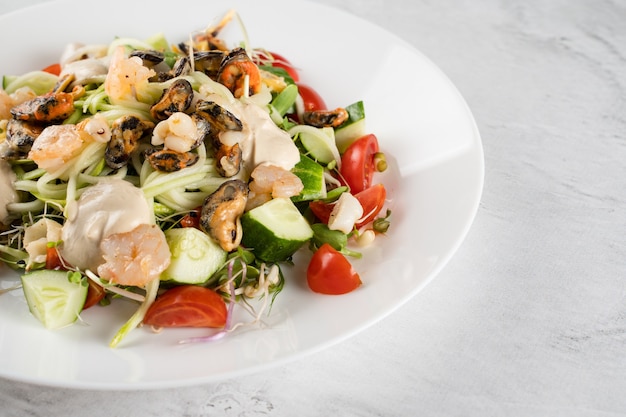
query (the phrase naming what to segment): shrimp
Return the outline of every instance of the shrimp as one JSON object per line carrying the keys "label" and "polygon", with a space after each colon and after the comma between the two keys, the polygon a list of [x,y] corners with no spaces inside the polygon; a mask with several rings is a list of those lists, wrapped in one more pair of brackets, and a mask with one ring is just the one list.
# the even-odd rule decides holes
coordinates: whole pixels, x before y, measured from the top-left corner
{"label": "shrimp", "polygon": [[[244,48],[235,48],[225,57],[217,74],[218,81],[229,89],[237,99],[243,96],[253,95],[260,92],[262,84],[261,81],[261,75],[258,67],[249,57]],[[247,84],[248,90],[245,90]]]}
{"label": "shrimp", "polygon": [[61,168],[65,163],[79,154],[83,150],[85,145],[92,141],[91,135],[83,130],[79,130],[76,125],[69,124],[65,125],[53,125],[46,127],[34,141],[31,149],[28,154],[28,159],[32,160],[41,168],[51,171]]}
{"label": "shrimp", "polygon": [[105,262],[98,266],[97,270],[100,277],[116,284],[142,287],[160,276],[163,271],[167,269],[171,261],[171,254],[163,231],[157,225],[141,224],[128,232],[111,234],[102,240],[100,247]]}
{"label": "shrimp", "polygon": [[250,210],[272,199],[281,197],[288,198],[298,195],[304,188],[303,184],[299,177],[289,171],[277,166],[263,164],[258,166],[252,171],[251,176],[252,180],[249,185],[249,196],[246,210]]}
{"label": "shrimp", "polygon": [[135,100],[139,89],[147,84],[150,78],[157,74],[155,71],[144,66],[140,57],[125,57],[124,46],[120,46],[115,49],[112,55],[108,72],[104,84],[105,91],[111,100]]}
{"label": "shrimp", "polygon": [[112,137],[112,132],[108,122],[105,117],[98,113],[91,117],[85,119],[78,123],[76,127],[80,130],[83,130],[90,134],[95,141],[102,143],[106,143],[110,141]]}
{"label": "shrimp", "polygon": [[175,112],[166,119],[159,122],[155,127],[152,133],[151,144],[155,146],[162,145],[166,148],[179,152],[187,152],[193,150],[201,144],[208,132],[209,127],[196,115],[191,116],[182,112]]}

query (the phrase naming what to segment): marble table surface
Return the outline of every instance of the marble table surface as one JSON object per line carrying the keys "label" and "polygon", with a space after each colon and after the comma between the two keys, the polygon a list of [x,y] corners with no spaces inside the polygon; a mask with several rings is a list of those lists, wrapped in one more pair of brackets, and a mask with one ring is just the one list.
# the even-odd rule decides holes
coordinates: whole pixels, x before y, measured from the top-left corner
{"label": "marble table surface", "polygon": [[[481,132],[485,156],[485,188],[477,216],[467,238],[454,258],[431,284],[390,316],[344,342],[299,360],[254,374],[209,384],[168,390],[121,392],[73,391],[0,379],[0,416],[328,416],[626,416],[626,23],[626,3],[618,0],[442,1],[416,0],[345,0],[338,5],[332,0],[315,0],[350,12],[392,32],[421,50],[446,73],[468,102]],[[1,0],[0,14],[46,0]]]}

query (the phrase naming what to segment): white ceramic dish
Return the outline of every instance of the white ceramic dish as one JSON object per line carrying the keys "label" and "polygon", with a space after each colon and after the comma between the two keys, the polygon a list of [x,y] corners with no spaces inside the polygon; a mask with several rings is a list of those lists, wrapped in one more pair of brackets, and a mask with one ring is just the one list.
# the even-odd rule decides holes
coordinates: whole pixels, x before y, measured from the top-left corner
{"label": "white ceramic dish", "polygon": [[[355,292],[341,296],[323,296],[309,292],[303,277],[304,264],[289,270],[285,290],[278,297],[265,328],[239,333],[211,344],[176,344],[182,337],[203,334],[203,330],[169,330],[157,335],[144,328],[132,332],[117,349],[108,348],[108,341],[135,308],[124,304],[117,308],[93,308],[84,313],[85,325],[78,324],[58,331],[46,331],[30,314],[19,290],[0,296],[0,377],[46,385],[92,389],[146,389],[190,385],[245,374],[302,357],[339,342],[387,316],[423,288],[442,269],[461,244],[475,216],[483,186],[483,155],[480,137],[470,110],[456,88],[431,61],[402,40],[367,22],[341,11],[304,1],[270,0],[234,0],[216,5],[180,0],[174,9],[169,1],[152,0],[149,7],[140,2],[68,0],[43,4],[0,17],[0,48],[3,52],[2,74],[19,74],[56,61],[67,42],[108,43],[116,36],[143,38],[163,31],[171,43],[187,39],[188,33],[204,27],[232,7],[239,12],[252,46],[264,47],[287,56],[300,69],[301,81],[315,87],[331,107],[345,105],[361,99],[365,101],[368,131],[376,133],[383,149],[392,159],[391,169],[381,178],[387,186],[393,215],[389,234],[379,239],[356,265],[365,284]],[[0,271],[0,288],[6,288],[18,280],[16,274],[4,267]],[[237,24],[229,26],[224,35],[237,42],[243,38]],[[28,21],[28,36],[19,35]],[[51,21],[63,30],[51,30]]]}

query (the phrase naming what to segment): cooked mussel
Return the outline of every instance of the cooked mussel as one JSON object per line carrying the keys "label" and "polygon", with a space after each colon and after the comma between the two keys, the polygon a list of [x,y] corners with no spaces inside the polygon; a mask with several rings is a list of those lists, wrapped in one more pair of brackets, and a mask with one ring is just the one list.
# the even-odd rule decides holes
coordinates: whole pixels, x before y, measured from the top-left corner
{"label": "cooked mussel", "polygon": [[[241,48],[235,48],[228,53],[221,63],[217,76],[217,81],[227,87],[233,94],[237,98],[248,95],[252,95],[259,92],[262,84],[260,72],[258,67],[249,57],[245,49]],[[247,85],[248,91],[244,90]]]}
{"label": "cooked mussel", "polygon": [[303,123],[309,125],[320,128],[327,127],[337,127],[347,121],[349,116],[348,112],[343,108],[338,108],[334,110],[328,110],[308,111],[303,113]]}
{"label": "cooked mussel", "polygon": [[187,167],[191,166],[198,161],[198,154],[191,152],[179,152],[169,149],[162,149],[152,148],[145,151],[146,158],[152,167],[156,170],[162,172],[175,172]]}
{"label": "cooked mussel", "polygon": [[26,158],[35,140],[41,133],[45,127],[45,125],[33,123],[21,120],[14,119],[10,119],[7,124],[6,131],[6,137],[0,154],[0,158],[9,160],[22,159]]}
{"label": "cooked mussel", "polygon": [[202,206],[200,217],[200,227],[220,245],[225,251],[229,252],[237,248],[241,241],[243,233],[240,219],[244,212],[248,195],[248,186],[243,180],[236,179],[226,181],[214,192],[207,197]]}
{"label": "cooked mussel", "polygon": [[154,128],[154,123],[140,118],[133,115],[125,115],[115,120],[111,126],[111,139],[108,143],[105,152],[105,160],[107,165],[113,169],[118,169],[127,164],[132,154],[138,147],[139,141],[148,130]]}
{"label": "cooked mussel", "polygon": [[174,113],[179,112],[186,112],[191,105],[193,99],[194,93],[191,83],[182,77],[172,82],[172,83],[168,88],[164,90],[160,100],[151,107],[150,112],[152,117],[157,120],[165,120]]}

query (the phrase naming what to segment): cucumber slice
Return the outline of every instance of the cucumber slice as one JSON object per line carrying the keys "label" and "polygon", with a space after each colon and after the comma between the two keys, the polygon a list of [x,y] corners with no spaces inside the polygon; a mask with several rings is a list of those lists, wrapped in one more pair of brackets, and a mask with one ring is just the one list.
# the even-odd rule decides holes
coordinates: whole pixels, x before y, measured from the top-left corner
{"label": "cucumber slice", "polygon": [[33,71],[23,75],[14,77],[15,76],[4,76],[3,81],[3,87],[8,94],[12,94],[20,88],[23,87],[29,87],[34,91],[36,95],[42,95],[53,89],[58,80],[58,76],[42,71]]}
{"label": "cucumber slice", "polygon": [[366,127],[365,119],[363,119],[335,131],[335,138],[339,151],[342,153],[354,142],[361,137],[367,134]]}
{"label": "cucumber slice", "polygon": [[170,51],[169,43],[164,33],[157,33],[152,36],[146,39],[146,43],[150,44],[153,48],[155,50],[162,52]]}
{"label": "cucumber slice", "polygon": [[201,284],[206,283],[217,270],[223,265],[226,260],[227,254],[216,242],[203,232],[193,227],[188,227],[184,228],[176,228],[165,231],[165,235],[171,254],[171,262],[168,268],[161,274],[161,281],[170,281],[177,284]]}
{"label": "cucumber slice", "polygon": [[289,84],[272,100],[271,104],[282,118],[293,106],[298,95],[298,87],[294,84]]}
{"label": "cucumber slice", "polygon": [[6,90],[8,86],[18,78],[18,76],[12,75],[3,75],[2,82],[2,87],[5,91]]}
{"label": "cucumber slice", "polygon": [[339,150],[342,154],[351,143],[360,137],[366,134],[365,125],[365,112],[363,102],[359,101],[350,105],[345,108],[349,115],[348,120],[343,123],[342,125],[335,129],[335,139]]}
{"label": "cucumber slice", "polygon": [[289,130],[289,133],[292,137],[298,135],[300,142],[312,159],[322,164],[328,164],[334,161],[340,162],[341,158],[335,141],[334,130],[332,127],[318,128],[307,125],[296,125]]}
{"label": "cucumber slice", "polygon": [[21,278],[23,290],[30,311],[47,329],[57,329],[72,324],[77,320],[86,300],[88,286],[83,279],[76,281],[69,279],[76,273],[54,270],[38,270],[24,274]]}
{"label": "cucumber slice", "polygon": [[324,168],[310,158],[304,155],[301,155],[300,162],[297,163],[291,171],[300,178],[304,186],[303,189],[299,195],[292,197],[292,201],[295,202],[307,201],[326,198],[327,194],[326,183],[324,177]]}
{"label": "cucumber slice", "polygon": [[310,226],[291,200],[287,198],[276,198],[244,214],[241,218],[243,232],[242,245],[251,250],[258,259],[268,262],[279,262],[287,260],[314,235]]}

